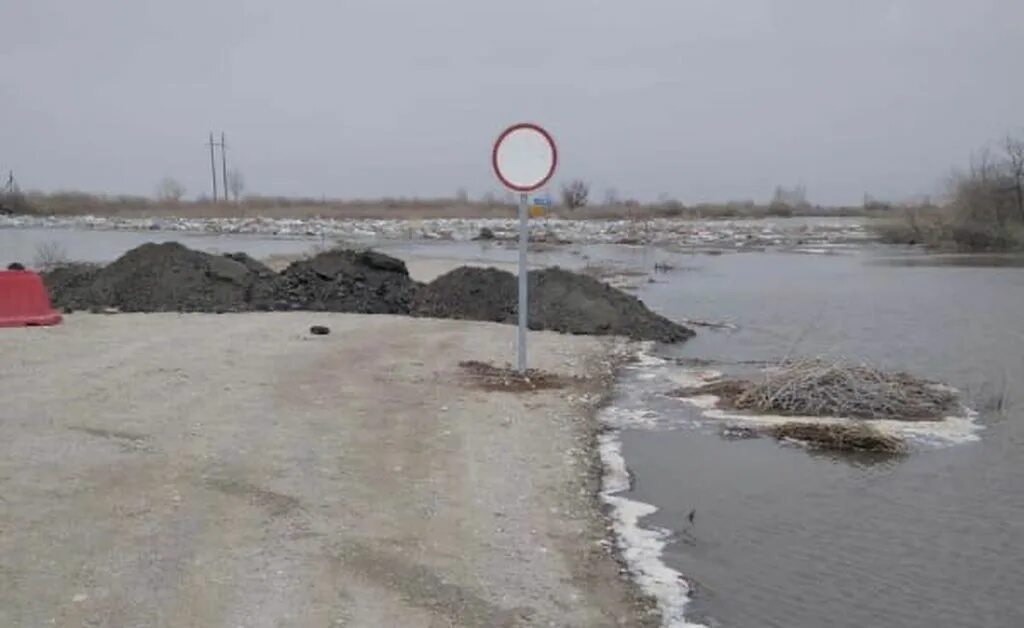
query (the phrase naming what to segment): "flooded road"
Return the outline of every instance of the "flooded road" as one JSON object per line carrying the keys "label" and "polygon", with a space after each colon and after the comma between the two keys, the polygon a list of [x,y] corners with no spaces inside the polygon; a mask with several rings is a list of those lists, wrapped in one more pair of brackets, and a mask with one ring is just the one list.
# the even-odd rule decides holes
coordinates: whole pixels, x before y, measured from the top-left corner
{"label": "flooded road", "polygon": [[[1024,275],[1019,258],[936,256],[878,246],[828,255],[769,252],[716,255],[679,253],[652,247],[591,245],[547,248],[531,254],[533,263],[578,269],[599,263],[633,273],[638,294],[651,308],[671,318],[729,322],[735,329],[701,329],[697,337],[681,347],[658,347],[653,352],[663,360],[626,371],[618,387],[622,449],[634,483],[627,496],[660,509],[641,523],[669,531],[664,561],[696,583],[686,617],[711,626],[797,628],[887,626],[906,628],[1017,627],[1024,621],[1024,473]],[[910,456],[884,461],[830,457],[768,440],[727,440],[720,435],[722,424],[664,393],[677,387],[690,368],[677,362],[708,361],[717,371],[751,369],[744,362],[773,362],[785,357],[819,355],[864,360],[886,370],[901,370],[953,384],[976,411],[977,433],[914,439]],[[257,257],[298,254],[320,243],[317,239],[118,232],[61,232],[53,230],[0,230],[0,262],[33,255],[35,242],[64,238],[69,258],[106,262],[141,242],[174,239],[207,251],[245,251]],[[390,243],[381,248],[391,254],[511,266],[515,250],[498,243]]]}
{"label": "flooded road", "polygon": [[1024,625],[1024,457],[1024,274],[1012,264],[972,260],[928,262],[926,255],[894,256],[878,250],[839,256],[764,254],[688,258],[689,269],[641,290],[640,296],[654,309],[669,316],[731,321],[736,331],[704,331],[680,349],[660,349],[661,356],[719,360],[718,370],[744,368],[735,363],[809,355],[842,356],[947,382],[961,389],[970,405],[979,411],[977,441],[918,440],[907,458],[878,462],[819,455],[768,440],[727,440],[719,435],[721,424],[700,416],[696,409],[660,394],[680,384],[671,379],[681,370],[673,364],[628,372],[617,405],[637,412],[622,434],[624,456],[635,479],[630,498],[656,505],[660,510],[644,522],[672,531],[664,561],[697,583],[686,617],[714,626],[793,628],[887,626],[930,628],[967,626],[1008,628]]}
{"label": "flooded road", "polygon": [[195,234],[166,231],[116,231],[40,228],[18,228],[14,229],[0,229],[0,263],[5,266],[15,261],[32,266],[44,247],[58,252],[69,260],[78,262],[109,263],[129,250],[148,242],[158,243],[176,241],[191,248],[212,253],[227,253],[243,251],[257,258],[263,258],[275,255],[293,255],[305,252],[322,241],[317,238],[251,236],[230,234]]}

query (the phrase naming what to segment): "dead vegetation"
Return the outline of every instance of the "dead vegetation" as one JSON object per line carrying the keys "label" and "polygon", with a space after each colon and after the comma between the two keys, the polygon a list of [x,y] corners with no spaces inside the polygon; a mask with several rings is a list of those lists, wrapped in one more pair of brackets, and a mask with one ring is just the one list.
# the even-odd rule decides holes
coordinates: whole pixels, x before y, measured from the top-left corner
{"label": "dead vegetation", "polygon": [[766,430],[769,435],[779,440],[793,440],[801,442],[818,449],[840,452],[866,452],[896,455],[906,453],[906,446],[903,440],[897,436],[886,434],[876,428],[864,423],[823,424],[819,423],[804,423],[794,422],[771,427]]}
{"label": "dead vegetation", "polygon": [[45,271],[51,270],[59,266],[66,265],[69,261],[66,249],[58,242],[50,241],[38,243],[35,247],[35,253],[33,263],[36,268]]}
{"label": "dead vegetation", "polygon": [[880,219],[872,226],[883,242],[899,244],[923,244],[931,247],[964,251],[999,251],[1024,249],[1024,139],[1008,136],[996,152],[986,147],[973,156],[969,168],[952,176],[949,182],[948,197],[942,207],[929,205],[880,211],[874,215]]}
{"label": "dead vegetation", "polygon": [[[210,218],[369,219],[411,220],[437,218],[514,218],[518,214],[514,198],[503,198],[492,194],[475,201],[464,197],[446,198],[396,198],[343,200],[321,197],[286,197],[245,195],[230,203],[216,203],[204,198],[192,200],[175,194],[168,196],[159,191],[156,198],[134,195],[98,194],[69,190],[48,193],[30,192],[6,196],[0,193],[0,213],[72,216],[91,215],[130,218],[170,217],[191,218]],[[611,199],[605,203],[588,202],[574,211],[564,204],[554,208],[551,215],[578,220],[645,220],[658,218],[688,220],[747,219],[787,216],[859,216],[865,213],[862,208],[809,206],[782,211],[776,206],[749,201],[685,205],[673,200],[648,203]]]}
{"label": "dead vegetation", "polygon": [[536,369],[528,369],[525,375],[521,374],[515,369],[508,366],[500,367],[477,361],[464,361],[459,363],[468,379],[475,387],[489,391],[516,392],[528,392],[542,390],[562,389],[574,382],[572,378],[550,373]]}
{"label": "dead vegetation", "polygon": [[786,363],[764,371],[764,376],[760,380],[725,379],[699,387],[679,391],[680,396],[711,394],[719,396],[725,406],[759,413],[792,416],[842,417],[851,419],[916,421],[940,419],[959,408],[957,396],[949,389],[933,382],[916,378],[906,373],[887,373],[866,365],[827,361],[819,359],[806,359]]}

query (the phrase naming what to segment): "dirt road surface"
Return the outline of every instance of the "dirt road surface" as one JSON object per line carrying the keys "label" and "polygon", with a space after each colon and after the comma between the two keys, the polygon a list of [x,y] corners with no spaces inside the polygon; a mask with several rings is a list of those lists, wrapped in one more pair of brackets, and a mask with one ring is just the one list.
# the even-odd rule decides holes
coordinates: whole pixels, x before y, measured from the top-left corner
{"label": "dirt road surface", "polygon": [[[596,479],[590,442],[595,428],[584,407],[607,371],[611,341],[535,333],[532,365],[557,373],[597,378],[564,390],[518,393],[482,391],[466,381],[458,361],[512,357],[515,328],[501,325],[333,314],[282,313],[229,315],[73,315],[59,328],[0,331],[0,626],[204,627],[463,626],[636,626],[640,615],[616,563],[602,547],[604,528],[593,499]],[[312,323],[331,326],[332,335],[313,338],[307,331]]]}

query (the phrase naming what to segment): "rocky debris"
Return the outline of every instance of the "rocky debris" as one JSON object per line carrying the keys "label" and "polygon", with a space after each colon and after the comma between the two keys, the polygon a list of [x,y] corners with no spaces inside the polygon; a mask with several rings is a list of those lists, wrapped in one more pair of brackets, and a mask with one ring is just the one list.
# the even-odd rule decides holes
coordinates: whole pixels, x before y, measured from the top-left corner
{"label": "rocky debris", "polygon": [[315,335],[325,336],[330,334],[330,328],[326,326],[320,326],[319,325],[310,327],[310,334]]}
{"label": "rocky debris", "polygon": [[408,314],[420,285],[409,277],[405,264],[401,260],[372,251],[331,250],[309,259],[292,263],[281,274],[273,309],[285,309],[390,314]]}
{"label": "rocky debris", "polygon": [[[807,246],[828,248],[872,241],[875,237],[860,219],[838,218],[810,218],[806,221],[770,218],[755,219],[703,220],[659,218],[644,220],[615,219],[605,220],[575,220],[545,218],[530,220],[531,242],[572,242],[582,244],[662,244],[683,247],[687,250],[746,250],[755,242],[774,247]],[[310,218],[298,219],[258,217],[211,218],[92,216],[0,215],[0,227],[189,232],[193,233],[248,234],[336,239],[354,241],[453,239],[457,241],[469,241],[480,236],[484,228],[490,230],[497,240],[516,239],[518,220],[511,218],[353,219]]]}
{"label": "rocky debris", "polygon": [[[536,330],[549,330],[573,334],[620,335],[639,340],[651,340],[670,343],[686,340],[694,335],[693,331],[651,311],[638,299],[592,278],[558,268],[529,272],[529,327]],[[486,269],[462,267],[440,277],[420,290],[412,313],[418,316],[478,320],[514,324],[517,320],[517,277],[511,273],[491,268]]]}

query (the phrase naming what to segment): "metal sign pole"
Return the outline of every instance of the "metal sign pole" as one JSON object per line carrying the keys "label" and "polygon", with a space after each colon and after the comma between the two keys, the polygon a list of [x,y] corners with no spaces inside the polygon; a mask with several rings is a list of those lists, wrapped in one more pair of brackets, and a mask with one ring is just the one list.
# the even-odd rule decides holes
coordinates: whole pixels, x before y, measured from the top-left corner
{"label": "metal sign pole", "polygon": [[528,197],[527,193],[521,193],[519,201],[519,257],[518,332],[518,370],[520,374],[525,375],[527,370],[527,340],[528,318],[528,271],[527,267],[528,227]]}
{"label": "metal sign pole", "polygon": [[529,322],[527,253],[529,237],[529,216],[528,193],[542,188],[551,178],[557,166],[557,148],[550,134],[539,125],[528,123],[520,123],[507,128],[498,138],[494,145],[491,156],[494,172],[505,187],[520,194],[518,207],[519,223],[518,346],[518,373],[525,376],[527,372],[527,335]]}

